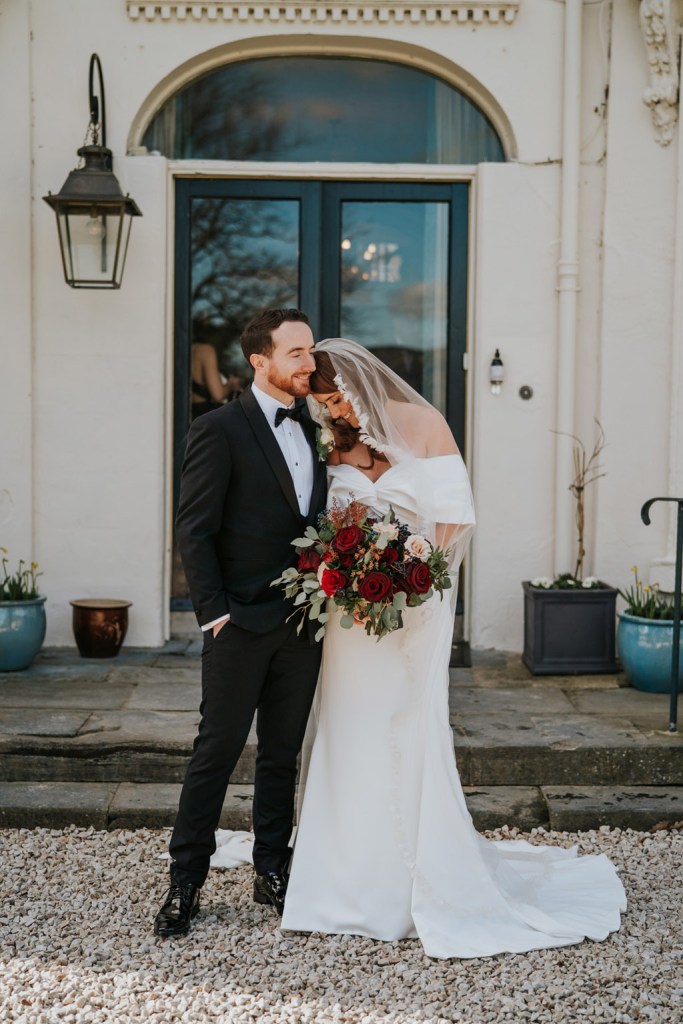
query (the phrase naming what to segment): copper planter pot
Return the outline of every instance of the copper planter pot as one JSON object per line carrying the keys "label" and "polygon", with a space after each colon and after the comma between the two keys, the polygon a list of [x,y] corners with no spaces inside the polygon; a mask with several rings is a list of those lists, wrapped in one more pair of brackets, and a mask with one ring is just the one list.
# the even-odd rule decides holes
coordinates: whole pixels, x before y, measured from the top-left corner
{"label": "copper planter pot", "polygon": [[128,620],[128,609],[133,602],[110,599],[78,599],[70,602],[73,608],[73,630],[77,646],[81,656],[88,658],[111,658],[117,655],[127,632]]}

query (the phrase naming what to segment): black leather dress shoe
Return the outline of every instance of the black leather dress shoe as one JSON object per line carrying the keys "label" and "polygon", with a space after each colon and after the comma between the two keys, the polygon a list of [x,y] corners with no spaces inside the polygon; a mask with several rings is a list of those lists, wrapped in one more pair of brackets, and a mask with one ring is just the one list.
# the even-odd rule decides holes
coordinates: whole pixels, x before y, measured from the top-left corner
{"label": "black leather dress shoe", "polygon": [[254,901],[259,904],[272,905],[281,917],[283,911],[288,879],[284,872],[268,872],[262,875],[255,874],[253,894]]}
{"label": "black leather dress shoe", "polygon": [[199,899],[200,887],[192,883],[188,883],[183,885],[171,882],[165,901],[157,915],[154,924],[154,933],[162,938],[182,936],[189,933],[191,921],[197,914],[199,910]]}

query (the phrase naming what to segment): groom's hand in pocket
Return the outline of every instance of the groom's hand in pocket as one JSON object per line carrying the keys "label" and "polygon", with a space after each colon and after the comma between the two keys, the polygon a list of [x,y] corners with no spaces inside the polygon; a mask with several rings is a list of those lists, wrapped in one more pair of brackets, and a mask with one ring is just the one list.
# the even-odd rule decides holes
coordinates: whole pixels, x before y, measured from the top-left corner
{"label": "groom's hand in pocket", "polygon": [[229,621],[229,617],[216,624],[212,627],[213,633],[213,638],[217,637],[218,633],[226,626]]}

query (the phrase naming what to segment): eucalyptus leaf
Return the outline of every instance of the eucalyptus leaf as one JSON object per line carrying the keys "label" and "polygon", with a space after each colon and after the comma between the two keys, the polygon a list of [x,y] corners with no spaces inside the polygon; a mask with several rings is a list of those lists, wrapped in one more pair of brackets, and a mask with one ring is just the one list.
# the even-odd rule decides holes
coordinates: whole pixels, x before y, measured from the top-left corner
{"label": "eucalyptus leaf", "polygon": [[297,596],[294,601],[295,606],[302,605],[307,599],[307,594],[302,591]]}
{"label": "eucalyptus leaf", "polygon": [[396,593],[393,597],[393,607],[396,609],[401,611],[406,609],[407,605],[407,595],[402,591]]}
{"label": "eucalyptus leaf", "polygon": [[314,542],[311,538],[304,537],[302,538],[295,538],[292,542],[293,545],[297,547],[311,547]]}
{"label": "eucalyptus leaf", "polygon": [[317,631],[315,635],[315,640],[316,642],[321,641],[325,634],[325,628],[323,624]]}
{"label": "eucalyptus leaf", "polygon": [[341,617],[340,624],[342,628],[347,629],[353,628],[354,624],[354,619],[353,615],[345,614]]}

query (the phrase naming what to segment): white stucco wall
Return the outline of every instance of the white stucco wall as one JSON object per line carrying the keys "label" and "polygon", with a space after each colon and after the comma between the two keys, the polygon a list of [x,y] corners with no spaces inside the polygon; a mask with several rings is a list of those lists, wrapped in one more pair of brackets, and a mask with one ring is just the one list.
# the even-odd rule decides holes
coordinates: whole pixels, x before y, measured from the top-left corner
{"label": "white stucco wall", "polygon": [[35,556],[32,515],[32,444],[33,432],[32,399],[31,210],[31,146],[30,59],[28,9],[25,5],[16,4],[0,9],[0,76],[5,144],[0,149],[0,308],[2,312],[2,326],[0,330],[0,546],[9,550],[10,567],[13,572],[20,557],[30,562]]}
{"label": "white stucco wall", "polygon": [[650,113],[641,100],[649,79],[645,50],[635,13],[618,3],[614,12],[603,233],[604,272],[602,298],[601,345],[598,368],[600,387],[598,413],[610,444],[603,457],[607,476],[598,482],[595,569],[617,586],[629,581],[631,565],[636,565],[647,579],[652,560],[665,553],[667,513],[664,507],[653,512],[653,525],[645,528],[640,519],[640,507],[646,499],[668,493],[668,457],[671,440],[669,416],[674,339],[672,329],[674,266],[675,198],[677,167],[676,141],[666,148],[656,144]]}
{"label": "white stucco wall", "polygon": [[[157,644],[167,633],[171,426],[172,179],[165,158],[124,155],[133,127],[151,110],[148,97],[181,65],[201,66],[210,50],[227,59],[260,47],[339,47],[417,59],[430,50],[441,73],[448,65],[494,99],[510,124],[516,143],[516,162],[477,170],[472,260],[470,462],[480,522],[470,559],[472,644],[521,649],[521,579],[552,572],[555,373],[561,136],[563,4],[524,0],[514,24],[485,24],[301,23],[129,20],[123,0],[34,1],[2,8],[0,83],[21,96],[10,112],[18,144],[0,155],[4,201],[14,230],[0,238],[0,288],[6,289],[12,312],[3,348],[0,527],[14,549],[30,547],[45,571],[50,643],[71,643],[69,599],[89,595],[132,599],[130,644]],[[640,100],[648,69],[635,5],[605,3],[585,7],[582,117],[581,270],[575,412],[577,432],[591,443],[594,415],[602,420],[609,444],[604,461],[608,476],[596,485],[589,506],[589,570],[614,583],[625,583],[632,562],[647,563],[665,550],[665,528],[639,525],[640,501],[666,486],[673,265],[672,207],[676,172],[675,145],[664,151],[655,143],[649,113]],[[108,144],[114,153],[114,171],[144,212],[134,226],[121,292],[72,291],[63,284],[53,214],[39,197],[59,188],[75,161],[87,121],[87,65],[92,51],[101,55],[107,92]],[[493,398],[488,387],[488,364],[500,346],[508,374],[502,395]],[[518,397],[522,383],[535,389],[531,402]]]}

